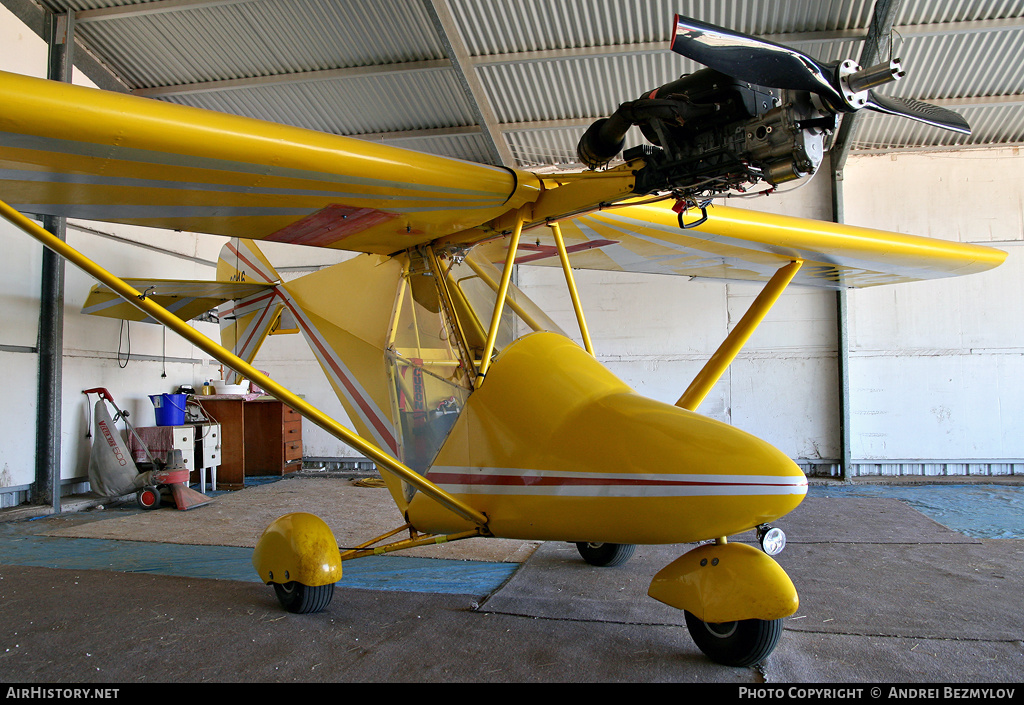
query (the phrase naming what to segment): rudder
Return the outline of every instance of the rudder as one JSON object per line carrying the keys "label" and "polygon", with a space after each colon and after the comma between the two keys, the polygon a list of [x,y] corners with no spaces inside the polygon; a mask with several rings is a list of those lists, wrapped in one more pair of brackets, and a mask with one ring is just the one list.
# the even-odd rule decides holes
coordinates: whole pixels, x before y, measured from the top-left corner
{"label": "rudder", "polygon": [[[221,344],[248,363],[252,363],[261,345],[270,333],[280,329],[285,304],[276,286],[282,283],[278,273],[252,240],[233,239],[222,247],[217,266],[217,280],[223,282],[267,284],[275,286],[243,298],[232,301],[230,306],[219,313]],[[243,378],[236,372],[233,381],[236,385]]]}

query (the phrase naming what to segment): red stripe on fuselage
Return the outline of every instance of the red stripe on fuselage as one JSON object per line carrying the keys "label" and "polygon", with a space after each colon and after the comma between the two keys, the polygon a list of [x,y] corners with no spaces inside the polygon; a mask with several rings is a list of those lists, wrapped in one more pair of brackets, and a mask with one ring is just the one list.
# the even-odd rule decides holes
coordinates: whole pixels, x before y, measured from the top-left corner
{"label": "red stripe on fuselage", "polygon": [[618,486],[694,486],[775,487],[799,487],[795,484],[784,482],[773,483],[765,482],[724,482],[619,478],[605,478],[547,477],[523,475],[483,475],[437,472],[428,472],[427,478],[438,484],[455,484],[481,486]]}
{"label": "red stripe on fuselage", "polygon": [[315,345],[323,358],[349,393],[351,399],[358,405],[393,454],[397,451],[397,444],[391,431],[380,418],[376,408],[363,397],[336,361],[334,351],[328,348],[321,342],[312,326],[306,322],[297,305],[278,291],[278,293],[292,312],[296,320],[307,333],[307,339],[311,345]]}

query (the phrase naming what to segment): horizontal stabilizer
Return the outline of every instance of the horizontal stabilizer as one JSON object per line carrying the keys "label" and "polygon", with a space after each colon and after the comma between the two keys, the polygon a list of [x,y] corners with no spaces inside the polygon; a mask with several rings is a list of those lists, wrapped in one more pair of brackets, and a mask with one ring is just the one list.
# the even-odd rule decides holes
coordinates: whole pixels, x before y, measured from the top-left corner
{"label": "horizontal stabilizer", "polygon": [[[268,284],[228,282],[146,279],[125,279],[124,281],[183,320],[191,320],[230,300],[245,298],[274,287]],[[139,309],[127,302],[105,286],[97,285],[92,288],[81,313],[133,321],[157,323]]]}

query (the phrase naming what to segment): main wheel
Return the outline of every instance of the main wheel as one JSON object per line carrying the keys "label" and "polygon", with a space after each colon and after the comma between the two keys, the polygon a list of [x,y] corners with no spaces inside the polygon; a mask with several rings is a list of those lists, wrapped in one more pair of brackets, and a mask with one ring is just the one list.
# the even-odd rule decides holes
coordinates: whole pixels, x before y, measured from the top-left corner
{"label": "main wheel", "polygon": [[330,603],[334,593],[335,584],[331,584],[316,586],[309,586],[293,581],[283,584],[273,583],[275,592],[282,606],[290,612],[298,614],[306,614],[319,612],[325,609]]}
{"label": "main wheel", "polygon": [[712,660],[723,665],[743,667],[755,665],[767,658],[777,645],[782,632],[782,620],[765,620],[753,619],[722,623],[710,623],[702,621],[688,611],[684,615],[691,636],[700,650]]}
{"label": "main wheel", "polygon": [[161,498],[159,489],[155,487],[147,486],[137,492],[136,498],[137,504],[140,508],[147,510],[158,509],[161,503]]}
{"label": "main wheel", "polygon": [[631,559],[637,545],[629,544],[599,543],[577,542],[576,546],[578,551],[585,561],[591,565],[607,567],[620,565]]}

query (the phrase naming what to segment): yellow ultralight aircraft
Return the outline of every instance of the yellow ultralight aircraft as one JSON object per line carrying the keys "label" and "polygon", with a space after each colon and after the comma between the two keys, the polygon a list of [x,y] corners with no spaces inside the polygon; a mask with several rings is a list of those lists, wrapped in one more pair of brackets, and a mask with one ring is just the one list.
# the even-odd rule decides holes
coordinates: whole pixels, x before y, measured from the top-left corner
{"label": "yellow ultralight aircraft", "polygon": [[[709,205],[714,197],[806,179],[818,169],[840,114],[868,108],[967,133],[970,127],[954,112],[875,94],[874,87],[903,76],[897,61],[864,69],[850,62],[823,64],[795,50],[677,16],[671,48],[708,66],[620,106],[585,132],[577,151],[590,171],[551,175],[470,163],[244,118],[8,74],[0,75],[0,195],[2,215],[98,279],[85,312],[162,323],[376,462],[405,522],[400,528],[343,554],[323,521],[304,513],[282,516],[267,529],[254,552],[253,565],[291,612],[315,612],[328,606],[344,559],[475,536],[575,542],[586,562],[608,566],[628,560],[636,544],[702,543],[656,574],[649,595],[683,611],[693,639],[710,659],[747,666],[768,657],[799,600],[792,582],[771,556],[785,541],[771,523],[795,508],[806,494],[806,477],[792,460],[761,439],[696,413],[701,401],[788,284],[858,287],[980,272],[1002,263],[1006,253],[989,248]],[[751,308],[674,406],[642,398],[595,360],[572,275],[574,267],[767,282]],[[82,218],[229,236],[213,282],[121,280],[45,231],[21,213]],[[342,426],[249,365],[266,336],[282,329],[304,333],[357,431]],[[515,263],[562,265],[584,345],[575,344],[510,282]],[[348,250],[361,255],[291,282],[283,282],[256,243],[262,240]],[[218,305],[223,347],[183,322]],[[636,124],[652,144],[626,150],[615,167],[627,130]],[[727,538],[757,528],[763,551]]]}

